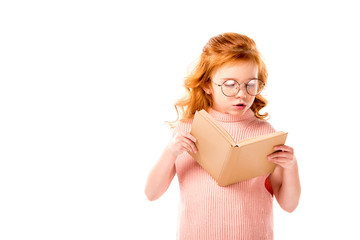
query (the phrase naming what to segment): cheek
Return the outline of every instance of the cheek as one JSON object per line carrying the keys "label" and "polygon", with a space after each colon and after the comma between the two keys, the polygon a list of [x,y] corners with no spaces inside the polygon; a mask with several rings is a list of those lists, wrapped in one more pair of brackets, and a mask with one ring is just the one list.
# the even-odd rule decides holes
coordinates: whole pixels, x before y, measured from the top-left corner
{"label": "cheek", "polygon": [[222,92],[218,92],[217,91],[213,92],[212,96],[213,104],[216,106],[224,106],[227,102],[228,101],[227,97],[222,94]]}
{"label": "cheek", "polygon": [[217,95],[218,102],[224,103],[224,104],[228,102],[230,99],[231,98],[227,97],[221,92],[221,93]]}
{"label": "cheek", "polygon": [[254,102],[255,98],[256,97],[252,96],[248,98],[249,104],[250,105],[252,105]]}
{"label": "cheek", "polygon": [[217,100],[215,101],[220,101],[222,100],[224,95],[222,94],[221,89],[217,89],[212,91],[212,96],[214,101]]}

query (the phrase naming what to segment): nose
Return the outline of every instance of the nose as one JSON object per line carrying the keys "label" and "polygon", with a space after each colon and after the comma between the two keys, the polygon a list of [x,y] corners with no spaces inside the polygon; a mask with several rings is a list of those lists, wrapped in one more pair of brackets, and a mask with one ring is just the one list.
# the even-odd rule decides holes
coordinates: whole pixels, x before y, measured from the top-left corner
{"label": "nose", "polygon": [[239,89],[239,90],[235,97],[238,98],[242,98],[242,99],[246,98],[247,94],[247,92],[244,86],[240,86]]}

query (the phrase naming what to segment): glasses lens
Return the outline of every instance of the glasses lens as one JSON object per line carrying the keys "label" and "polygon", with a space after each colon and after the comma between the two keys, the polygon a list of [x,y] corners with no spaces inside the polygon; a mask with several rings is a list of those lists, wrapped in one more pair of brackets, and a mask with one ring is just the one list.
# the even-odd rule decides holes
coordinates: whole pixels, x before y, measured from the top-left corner
{"label": "glasses lens", "polygon": [[236,95],[238,91],[239,87],[239,83],[234,80],[226,80],[222,85],[222,90],[224,94],[225,95],[231,97]]}
{"label": "glasses lens", "polygon": [[248,84],[247,82],[247,90],[248,94],[253,95],[251,96],[255,96],[259,94],[262,90],[264,86],[264,84],[261,80],[253,79],[255,80],[251,80]]}

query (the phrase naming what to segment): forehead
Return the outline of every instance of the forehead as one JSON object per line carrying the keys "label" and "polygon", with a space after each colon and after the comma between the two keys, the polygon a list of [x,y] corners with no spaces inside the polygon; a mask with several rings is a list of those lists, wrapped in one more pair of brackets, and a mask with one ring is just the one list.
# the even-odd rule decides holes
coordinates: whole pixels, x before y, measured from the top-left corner
{"label": "forehead", "polygon": [[251,78],[257,78],[258,76],[258,66],[255,62],[249,61],[241,61],[239,62],[238,62],[226,64],[218,68],[213,75],[214,80],[215,79],[226,78],[235,78],[239,80],[245,80]]}

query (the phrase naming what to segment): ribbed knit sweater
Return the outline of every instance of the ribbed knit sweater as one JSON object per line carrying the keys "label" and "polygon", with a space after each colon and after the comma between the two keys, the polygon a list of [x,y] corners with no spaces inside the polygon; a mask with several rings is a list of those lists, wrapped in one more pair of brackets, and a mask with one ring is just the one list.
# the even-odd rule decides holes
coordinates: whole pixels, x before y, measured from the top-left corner
{"label": "ribbed knit sweater", "polygon": [[[178,156],[175,163],[180,189],[180,200],[177,239],[185,240],[248,240],[273,239],[273,199],[272,195],[265,186],[266,181],[268,176],[262,176],[224,187],[220,187],[212,177],[186,152]],[[229,132],[236,142],[246,138],[252,137],[274,132],[274,128],[268,122],[260,120],[255,117],[253,112],[249,109],[241,116],[234,116],[209,109],[208,112],[213,117]],[[190,132],[192,120],[185,122],[180,122],[174,131],[184,130]]]}

